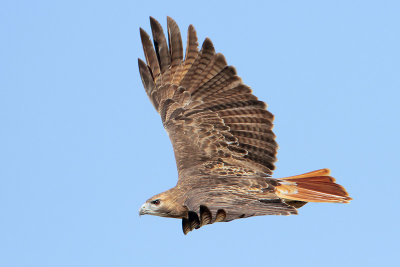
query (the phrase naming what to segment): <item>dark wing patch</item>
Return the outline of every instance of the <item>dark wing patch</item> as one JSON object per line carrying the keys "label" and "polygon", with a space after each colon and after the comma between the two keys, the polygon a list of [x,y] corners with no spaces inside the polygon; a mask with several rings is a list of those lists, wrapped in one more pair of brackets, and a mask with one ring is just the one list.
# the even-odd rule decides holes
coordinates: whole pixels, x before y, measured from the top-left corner
{"label": "dark wing patch", "polygon": [[160,25],[154,18],[150,18],[154,44],[153,46],[150,38],[144,30],[140,30],[147,65],[139,59],[139,69],[143,84],[150,99],[161,117],[173,145],[179,173],[179,179],[186,179],[185,172],[190,169],[201,169],[206,162],[222,162],[230,166],[237,166],[268,174],[271,174],[275,167],[277,145],[272,130],[273,115],[266,110],[266,104],[253,95],[250,88],[243,84],[234,67],[228,65],[223,55],[216,52],[210,39],[206,38],[199,52],[198,47],[196,32],[193,26],[189,25],[186,53],[184,58],[182,41],[180,31],[175,21],[168,17],[167,21],[169,45]]}

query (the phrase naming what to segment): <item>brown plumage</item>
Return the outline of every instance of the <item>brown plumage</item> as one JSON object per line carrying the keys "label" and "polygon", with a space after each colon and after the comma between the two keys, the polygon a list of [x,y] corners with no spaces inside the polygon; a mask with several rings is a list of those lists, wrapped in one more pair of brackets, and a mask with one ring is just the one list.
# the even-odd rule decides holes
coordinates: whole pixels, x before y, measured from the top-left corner
{"label": "brown plumage", "polygon": [[150,18],[153,38],[153,45],[148,34],[142,28],[140,31],[146,63],[139,59],[139,70],[144,87],[150,99],[160,116],[173,145],[178,171],[178,182],[175,187],[151,198],[141,207],[140,214],[150,214],[164,217],[181,218],[183,231],[186,235],[190,231],[215,222],[226,222],[236,219],[262,215],[286,215],[297,214],[297,209],[308,202],[325,202],[348,203],[351,199],[343,187],[335,183],[335,179],[329,175],[329,169],[324,169],[301,175],[278,179],[269,178],[275,168],[277,145],[273,131],[273,115],[266,110],[266,104],[253,95],[251,89],[242,82],[234,67],[228,65],[223,55],[216,52],[210,39],[206,38],[199,52],[196,32],[193,26],[189,25],[186,52],[184,56],[180,31],[175,21],[167,17],[168,37],[166,38],[160,24],[154,18]]}

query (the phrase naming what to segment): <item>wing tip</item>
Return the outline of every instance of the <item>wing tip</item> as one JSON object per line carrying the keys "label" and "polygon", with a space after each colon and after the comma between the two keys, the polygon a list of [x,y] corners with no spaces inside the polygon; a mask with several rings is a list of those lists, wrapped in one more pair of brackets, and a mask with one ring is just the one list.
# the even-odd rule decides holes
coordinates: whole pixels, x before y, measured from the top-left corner
{"label": "wing tip", "polygon": [[173,17],[167,16],[167,23],[175,23],[176,25],[176,21],[173,19],[171,18]]}
{"label": "wing tip", "polygon": [[145,46],[146,42],[149,42],[150,41],[151,43],[150,36],[142,27],[139,28],[141,40],[145,53],[146,52],[145,50]]}
{"label": "wing tip", "polygon": [[213,46],[213,44],[212,40],[208,37],[206,37],[203,43],[204,44],[208,45]]}
{"label": "wing tip", "polygon": [[145,35],[149,36],[145,30],[141,27],[139,27],[141,38],[143,34],[145,37]]}
{"label": "wing tip", "polygon": [[201,50],[203,51],[208,50],[209,50],[213,53],[215,53],[215,49],[213,43],[209,37],[206,37],[204,41],[203,42]]}
{"label": "wing tip", "polygon": [[178,30],[180,33],[179,27],[175,20],[173,19],[169,16],[167,16],[167,23],[168,33],[172,27],[176,30]]}
{"label": "wing tip", "polygon": [[225,66],[227,65],[227,62],[225,56],[221,53],[217,53],[216,56],[216,62],[217,62],[222,65]]}
{"label": "wing tip", "polygon": [[150,20],[150,24],[152,29],[156,28],[158,29],[162,29],[161,25],[154,17],[150,16],[149,18]]}
{"label": "wing tip", "polygon": [[139,69],[147,67],[147,64],[140,58],[138,58],[138,63]]}

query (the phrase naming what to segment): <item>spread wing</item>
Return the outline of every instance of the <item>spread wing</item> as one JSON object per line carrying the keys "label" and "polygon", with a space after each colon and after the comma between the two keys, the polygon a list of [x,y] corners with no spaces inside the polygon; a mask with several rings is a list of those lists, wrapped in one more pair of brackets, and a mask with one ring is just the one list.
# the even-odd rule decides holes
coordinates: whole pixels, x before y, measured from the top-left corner
{"label": "spread wing", "polygon": [[210,39],[206,38],[199,52],[196,31],[191,24],[188,29],[186,51],[184,58],[182,41],[180,31],[175,21],[168,17],[168,43],[161,26],[155,19],[150,17],[154,46],[145,30],[140,29],[142,43],[147,64],[139,59],[139,70],[143,84],[152,103],[160,115],[164,126],[168,133],[173,146],[179,174],[179,179],[186,179],[185,171],[195,169],[199,170],[208,168],[215,163],[240,169],[271,174],[275,167],[277,146],[272,128],[273,115],[266,110],[266,104],[253,95],[251,89],[245,85],[237,74],[234,67],[228,65],[223,55],[216,52]]}

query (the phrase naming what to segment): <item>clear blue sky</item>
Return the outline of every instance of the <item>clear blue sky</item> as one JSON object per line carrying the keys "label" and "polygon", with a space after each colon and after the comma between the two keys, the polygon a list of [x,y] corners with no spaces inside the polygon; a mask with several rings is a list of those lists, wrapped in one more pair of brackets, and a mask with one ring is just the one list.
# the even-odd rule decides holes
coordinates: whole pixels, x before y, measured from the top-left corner
{"label": "clear blue sky", "polygon": [[[400,161],[399,149],[400,49],[400,6],[398,1],[245,1],[235,3],[228,1],[28,1],[3,1],[0,8],[0,267],[35,266],[97,266],[214,266],[398,266]],[[179,220],[137,215],[140,205],[149,197],[175,185],[177,177],[172,148],[158,116],[144,92],[137,69],[137,58],[143,56],[139,35],[139,26],[149,31],[149,15],[158,19],[165,27],[167,14],[176,20],[185,36],[189,24],[195,25],[200,40],[210,36],[218,52],[222,52],[258,97],[268,103],[270,111],[275,114],[275,130],[280,147],[275,177],[288,176],[327,167],[355,200],[349,204],[309,204],[302,208],[298,216],[264,216],[211,225],[183,236]]]}

